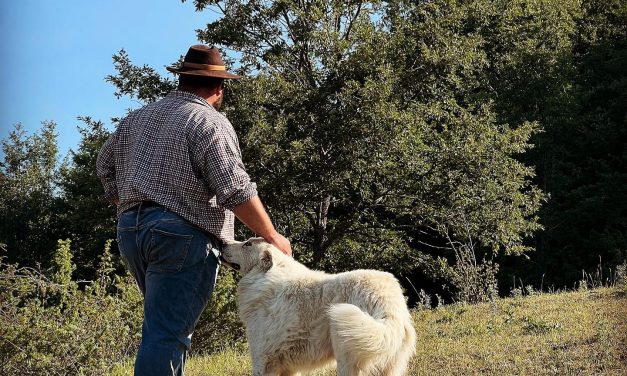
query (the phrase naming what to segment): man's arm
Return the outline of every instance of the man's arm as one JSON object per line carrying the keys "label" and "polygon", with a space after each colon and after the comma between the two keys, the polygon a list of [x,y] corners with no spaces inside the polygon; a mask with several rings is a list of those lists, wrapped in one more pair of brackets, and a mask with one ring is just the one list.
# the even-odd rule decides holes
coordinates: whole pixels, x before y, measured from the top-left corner
{"label": "man's arm", "polygon": [[116,176],[115,166],[114,149],[117,131],[110,135],[110,136],[104,144],[97,158],[97,174],[101,181],[105,192],[105,198],[109,201],[119,205],[119,200],[115,178]]}
{"label": "man's arm", "polygon": [[258,196],[254,196],[254,197],[243,203],[233,208],[232,210],[239,220],[247,226],[251,230],[275,246],[284,253],[290,256],[292,255],[291,246],[289,240],[277,232],[273,225]]}
{"label": "man's arm", "polygon": [[291,256],[291,247],[289,241],[276,231],[257,194],[256,185],[251,182],[242,162],[238,144],[231,125],[225,118],[223,124],[215,124],[210,121],[191,130],[190,139],[190,146],[192,162],[201,173],[204,179],[215,194],[217,204],[234,212],[238,219],[254,232],[286,254]]}

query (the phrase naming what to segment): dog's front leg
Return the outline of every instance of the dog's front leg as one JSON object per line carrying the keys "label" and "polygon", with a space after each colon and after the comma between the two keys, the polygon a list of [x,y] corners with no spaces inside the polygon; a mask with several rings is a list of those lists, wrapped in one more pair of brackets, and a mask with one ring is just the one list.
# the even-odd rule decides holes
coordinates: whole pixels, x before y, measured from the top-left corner
{"label": "dog's front leg", "polygon": [[299,374],[287,373],[278,373],[274,367],[269,366],[265,360],[260,357],[253,357],[253,376],[292,376],[292,375],[296,376]]}
{"label": "dog's front leg", "polygon": [[253,376],[264,376],[268,375],[266,372],[265,366],[265,362],[262,355],[260,354],[256,354],[251,352],[253,371]]}
{"label": "dog's front leg", "polygon": [[254,351],[251,345],[251,354],[253,369],[253,376],[280,376],[275,372],[268,369],[267,358],[263,351]]}
{"label": "dog's front leg", "polygon": [[268,358],[263,353],[255,354],[251,352],[252,361],[253,365],[253,376],[298,376],[298,373],[287,372],[283,371],[279,371],[274,364],[268,362]]}

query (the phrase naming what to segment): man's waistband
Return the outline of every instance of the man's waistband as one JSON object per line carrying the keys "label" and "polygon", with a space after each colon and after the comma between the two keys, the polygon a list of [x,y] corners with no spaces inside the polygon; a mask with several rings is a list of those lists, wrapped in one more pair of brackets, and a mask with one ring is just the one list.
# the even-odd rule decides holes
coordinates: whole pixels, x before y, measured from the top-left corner
{"label": "man's waistband", "polygon": [[153,207],[163,207],[163,205],[161,205],[155,202],[151,201],[141,201],[143,202],[138,202],[138,203],[125,210],[125,212],[136,210],[145,209]]}

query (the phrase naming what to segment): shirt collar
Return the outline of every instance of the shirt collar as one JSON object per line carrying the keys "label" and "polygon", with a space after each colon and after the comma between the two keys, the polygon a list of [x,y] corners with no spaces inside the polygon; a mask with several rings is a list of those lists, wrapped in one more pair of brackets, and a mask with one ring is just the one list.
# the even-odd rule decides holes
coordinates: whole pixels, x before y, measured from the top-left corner
{"label": "shirt collar", "polygon": [[173,98],[185,100],[198,103],[209,107],[213,109],[213,106],[212,106],[203,98],[197,95],[190,92],[174,89],[166,96]]}

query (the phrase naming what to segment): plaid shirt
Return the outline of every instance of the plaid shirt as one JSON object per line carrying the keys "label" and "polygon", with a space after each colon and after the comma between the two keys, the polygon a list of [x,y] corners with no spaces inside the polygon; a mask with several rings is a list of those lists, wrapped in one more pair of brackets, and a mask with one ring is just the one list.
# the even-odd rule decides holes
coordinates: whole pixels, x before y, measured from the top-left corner
{"label": "plaid shirt", "polygon": [[230,122],[204,99],[189,92],[174,90],[164,98],[129,114],[104,144],[97,161],[97,173],[105,188],[105,196],[109,201],[119,200],[118,215],[142,201],[153,201],[176,213],[193,224],[215,235],[222,240],[232,240],[234,236],[234,214],[229,210],[257,196],[256,185],[251,182],[242,162],[237,136]]}

